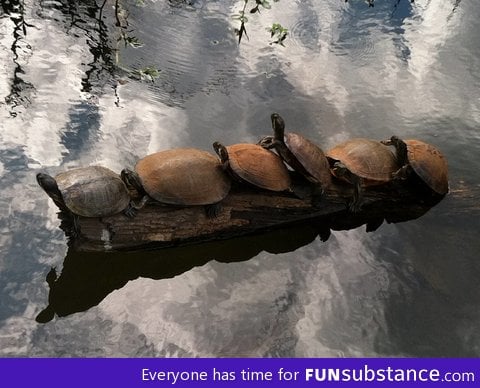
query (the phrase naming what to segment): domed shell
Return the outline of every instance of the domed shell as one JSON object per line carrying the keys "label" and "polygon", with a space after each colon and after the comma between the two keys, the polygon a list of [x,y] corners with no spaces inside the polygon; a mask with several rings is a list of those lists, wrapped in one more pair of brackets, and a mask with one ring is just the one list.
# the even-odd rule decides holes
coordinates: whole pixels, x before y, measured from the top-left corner
{"label": "domed shell", "polygon": [[415,139],[403,140],[407,145],[407,151],[409,163],[417,175],[434,191],[439,194],[443,195],[447,193],[449,189],[448,180],[448,167],[446,159],[440,151],[434,146]]}
{"label": "domed shell", "polygon": [[179,148],[159,152],[149,155],[137,162],[135,169],[141,180],[143,187],[149,196],[158,201],[164,203],[178,205],[207,205],[217,203],[227,196],[230,189],[230,181],[217,157],[205,151],[191,148]]}
{"label": "domed shell", "polygon": [[242,179],[249,183],[261,188],[273,191],[284,191],[289,189],[291,185],[290,177],[287,169],[280,157],[274,153],[265,149],[259,145],[253,144],[240,143],[226,147],[229,157],[229,165],[233,172]]}
{"label": "domed shell", "polygon": [[324,152],[315,144],[301,135],[294,133],[287,133],[284,137],[285,144],[290,151],[307,172],[310,175],[319,183],[324,187],[328,186],[331,181],[331,176],[328,161]]}
{"label": "domed shell", "polygon": [[336,160],[340,161],[354,174],[363,179],[363,184],[367,186],[370,185],[375,185],[390,181],[393,173],[397,171],[399,168],[395,155],[387,146],[373,140],[360,138],[355,138],[344,142],[327,151],[327,157]]}
{"label": "domed shell", "polygon": [[58,174],[55,179],[66,206],[75,214],[86,217],[102,217],[112,215],[118,213],[127,208],[130,201],[130,197],[126,187],[119,175],[107,168],[100,166],[91,166],[89,167],[77,168]]}

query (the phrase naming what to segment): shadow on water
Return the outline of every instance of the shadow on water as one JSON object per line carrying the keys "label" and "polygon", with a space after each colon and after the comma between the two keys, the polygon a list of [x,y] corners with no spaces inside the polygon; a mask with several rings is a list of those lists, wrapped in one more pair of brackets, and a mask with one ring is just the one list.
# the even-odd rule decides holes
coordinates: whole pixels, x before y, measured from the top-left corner
{"label": "shadow on water", "polygon": [[52,268],[45,278],[49,286],[48,306],[35,317],[38,323],[46,323],[52,320],[55,315],[62,317],[87,310],[97,305],[110,293],[125,286],[130,281],[140,277],[158,280],[172,278],[214,260],[224,263],[247,261],[263,251],[274,254],[290,252],[309,244],[318,237],[323,241],[329,240],[331,230],[350,230],[366,224],[366,231],[375,231],[385,220],[389,223],[402,222],[420,217],[428,211],[433,204],[429,206],[413,206],[409,212],[404,209],[401,213],[391,212],[381,217],[377,215],[372,218],[367,213],[346,217],[336,214],[320,219],[315,219],[262,233],[225,240],[152,251],[105,253],[78,252],[70,248],[65,257],[61,274],[57,277],[56,269]]}

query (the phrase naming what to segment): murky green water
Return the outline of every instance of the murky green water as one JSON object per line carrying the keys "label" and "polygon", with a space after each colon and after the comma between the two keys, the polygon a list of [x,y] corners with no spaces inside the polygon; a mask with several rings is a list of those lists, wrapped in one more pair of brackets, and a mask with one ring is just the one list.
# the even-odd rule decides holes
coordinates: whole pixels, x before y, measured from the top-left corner
{"label": "murky green water", "polygon": [[[363,2],[315,1],[279,1],[270,9],[250,18],[246,28],[250,38],[238,45],[232,29],[239,26],[230,16],[240,10],[243,1],[195,1],[191,3],[146,0],[144,7],[123,3],[130,13],[128,33],[137,37],[145,46],[134,49],[115,42],[120,30],[113,27],[113,2],[107,1],[102,19],[93,1],[15,1],[0,10],[0,276],[0,356],[480,356],[479,218],[480,166],[480,41],[478,37],[480,12],[473,2],[380,0],[370,9]],[[101,164],[119,172],[147,153],[178,146],[191,146],[210,150],[213,139],[228,143],[255,141],[270,131],[269,114],[280,111],[290,129],[300,132],[327,148],[349,137],[387,138],[394,133],[402,137],[416,137],[437,145],[449,160],[451,194],[419,220],[382,226],[377,232],[367,234],[363,228],[335,232],[325,244],[306,226],[263,236],[184,249],[131,254],[69,254],[53,204],[35,182],[37,171],[54,173],[78,166]],[[59,317],[40,325],[34,319],[48,304],[48,286],[44,279],[52,265],[62,272],[63,288],[55,295]],[[291,31],[283,46],[271,45],[265,28],[277,21]],[[158,67],[161,76],[153,83],[129,76],[127,70],[149,67]]]}

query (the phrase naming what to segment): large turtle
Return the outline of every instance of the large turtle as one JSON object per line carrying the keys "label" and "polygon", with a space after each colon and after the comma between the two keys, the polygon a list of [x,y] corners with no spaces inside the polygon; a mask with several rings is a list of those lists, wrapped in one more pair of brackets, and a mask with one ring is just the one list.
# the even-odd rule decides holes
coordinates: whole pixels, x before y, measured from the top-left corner
{"label": "large turtle", "polygon": [[225,169],[229,171],[237,180],[245,181],[252,185],[268,190],[275,191],[283,191],[290,190],[291,182],[288,171],[279,156],[270,151],[265,149],[259,145],[243,143],[232,145],[226,147],[218,142],[214,142],[213,147],[220,159]]}
{"label": "large turtle", "polygon": [[274,132],[274,136],[266,136],[258,143],[268,149],[274,148],[286,163],[294,170],[300,173],[316,186],[320,193],[331,184],[331,176],[328,161],[323,151],[315,144],[301,135],[290,132],[285,134],[285,123],[282,117],[277,113],[273,113],[271,116],[272,127]]}
{"label": "large turtle", "polygon": [[436,193],[443,196],[448,193],[449,189],[448,180],[448,167],[446,159],[440,151],[432,145],[415,139],[402,140],[396,136],[392,136],[389,140],[381,142],[387,145],[394,145],[397,151],[397,158],[401,168],[393,175],[399,178],[407,178],[413,172],[417,176],[432,190]]}
{"label": "large turtle", "polygon": [[360,210],[362,203],[362,188],[368,186],[379,185],[391,181],[394,172],[398,170],[399,166],[395,155],[387,146],[377,141],[361,138],[354,138],[338,145],[327,151],[326,155],[330,163],[331,171],[334,176],[354,185],[354,190],[353,199],[349,207],[351,211],[356,212]]}
{"label": "large turtle", "polygon": [[123,211],[126,216],[134,216],[135,212],[128,190],[119,175],[107,168],[100,166],[88,166],[69,170],[61,173],[53,177],[44,173],[38,173],[36,177],[38,183],[62,211],[76,215],[86,217],[100,217],[109,216]]}
{"label": "large turtle", "polygon": [[178,148],[158,152],[147,156],[139,160],[135,167],[135,172],[125,168],[121,174],[122,178],[127,184],[136,188],[140,193],[144,192],[150,197],[162,203],[185,206],[205,205],[208,217],[216,217],[220,209],[219,202],[225,198],[229,192],[231,183],[217,158],[208,152],[191,148]]}

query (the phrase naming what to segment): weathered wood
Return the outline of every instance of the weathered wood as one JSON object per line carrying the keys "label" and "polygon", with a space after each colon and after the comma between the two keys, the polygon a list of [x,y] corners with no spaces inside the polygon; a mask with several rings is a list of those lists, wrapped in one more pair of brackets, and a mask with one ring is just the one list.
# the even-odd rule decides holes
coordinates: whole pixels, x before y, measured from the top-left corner
{"label": "weathered wood", "polygon": [[[222,209],[218,217],[212,219],[207,217],[203,207],[177,207],[155,203],[147,204],[134,219],[129,219],[122,214],[101,218],[77,218],[76,223],[80,231],[79,235],[70,237],[70,247],[75,251],[123,251],[162,248],[230,238],[269,230],[297,223],[308,222],[316,224],[322,239],[327,239],[331,229],[349,229],[363,224],[367,224],[367,230],[374,230],[385,220],[389,222],[398,222],[419,217],[441,198],[423,198],[416,193],[402,185],[387,185],[365,191],[365,204],[361,212],[353,214],[348,211],[346,205],[351,197],[352,189],[349,185],[336,184],[313,206],[311,199],[300,199],[289,193],[277,193],[236,186],[222,203]],[[62,227],[68,235],[71,229],[71,220],[64,217]]]}

